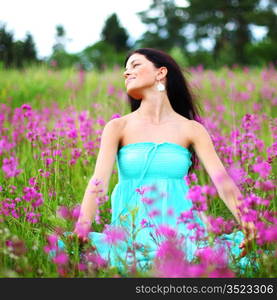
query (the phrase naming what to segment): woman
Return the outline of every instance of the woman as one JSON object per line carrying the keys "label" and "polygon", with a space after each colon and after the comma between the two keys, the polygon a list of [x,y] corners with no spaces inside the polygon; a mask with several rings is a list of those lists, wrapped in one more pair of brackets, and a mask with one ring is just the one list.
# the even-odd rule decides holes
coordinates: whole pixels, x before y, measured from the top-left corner
{"label": "woman", "polygon": [[[177,229],[186,238],[186,253],[188,261],[193,259],[197,244],[187,237],[192,236],[192,230],[188,230],[185,222],[177,222],[178,217],[192,208],[192,201],[186,196],[189,189],[184,180],[184,176],[190,172],[195,162],[195,153],[201,161],[215,185],[220,196],[237,220],[243,227],[246,237],[236,248],[237,254],[244,255],[243,250],[246,246],[246,242],[252,239],[255,233],[255,228],[253,224],[242,222],[238,208],[240,194],[239,190],[227,173],[214,148],[211,138],[203,125],[196,120],[198,116],[193,99],[181,70],[175,61],[168,55],[161,51],[149,48],[142,48],[134,51],[127,56],[125,63],[126,69],[124,73],[126,90],[131,104],[132,112],[122,117],[109,121],[105,126],[102,134],[100,148],[95,167],[94,173],[87,187],[81,207],[80,216],[74,231],[82,242],[90,241],[96,248],[101,256],[107,259],[111,259],[111,264],[118,266],[126,262],[126,250],[130,251],[141,266],[146,266],[149,258],[154,258],[159,241],[156,229],[165,224]],[[118,246],[114,247],[112,240],[115,235],[108,240],[110,229],[104,233],[90,232],[91,223],[96,216],[97,200],[107,194],[109,182],[115,160],[116,159],[119,175],[119,181],[115,187],[111,196],[112,206],[112,216],[111,225],[122,229],[121,234],[117,233]],[[192,219],[207,231],[209,226],[203,214],[195,212]],[[135,232],[134,228],[140,229]]]}

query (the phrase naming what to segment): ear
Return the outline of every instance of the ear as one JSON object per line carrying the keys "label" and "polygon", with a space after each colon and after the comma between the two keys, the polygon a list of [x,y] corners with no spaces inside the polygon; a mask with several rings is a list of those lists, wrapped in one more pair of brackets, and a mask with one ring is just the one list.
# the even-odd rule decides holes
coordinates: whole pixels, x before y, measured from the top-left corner
{"label": "ear", "polygon": [[161,67],[158,69],[157,80],[161,80],[165,78],[167,74],[167,72],[168,72],[166,67],[162,66],[164,67]]}

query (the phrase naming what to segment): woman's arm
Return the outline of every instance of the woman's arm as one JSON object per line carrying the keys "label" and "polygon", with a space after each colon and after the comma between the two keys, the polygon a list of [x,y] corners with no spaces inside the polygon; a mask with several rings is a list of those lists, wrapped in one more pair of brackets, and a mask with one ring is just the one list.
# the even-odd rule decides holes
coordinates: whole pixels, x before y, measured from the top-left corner
{"label": "woman's arm", "polygon": [[117,118],[109,121],[105,126],[102,133],[101,138],[100,148],[98,154],[95,166],[93,175],[89,181],[85,191],[80,210],[80,214],[74,230],[75,233],[80,236],[85,236],[89,229],[96,215],[96,211],[98,206],[97,201],[97,197],[102,197],[106,195],[108,191],[108,187],[114,164],[116,155],[118,150],[118,146],[120,137],[121,127],[121,119]]}
{"label": "woman's arm", "polygon": [[240,200],[242,195],[233,180],[228,174],[226,170],[218,156],[215,150],[213,143],[209,134],[205,127],[200,123],[192,119],[190,123],[192,125],[189,132],[193,133],[190,139],[197,155],[204,166],[206,170],[213,182],[221,199],[222,199],[237,221],[242,227],[242,228],[245,233],[245,237],[244,241],[240,244],[240,248],[242,248],[241,256],[244,256],[246,253],[246,249],[251,243],[253,239],[255,239],[257,232],[254,222],[246,222],[242,219],[241,212],[238,207],[243,202]]}
{"label": "woman's arm", "polygon": [[211,138],[208,132],[204,126],[200,123],[194,120],[190,121],[192,135],[190,138],[194,149],[198,157],[204,166],[206,170],[214,184],[220,197],[224,202],[235,218],[239,224],[243,224],[246,222],[242,222],[241,214],[238,208],[242,201],[239,199],[242,195],[237,186],[233,180],[228,174],[223,164],[218,156],[216,152]]}

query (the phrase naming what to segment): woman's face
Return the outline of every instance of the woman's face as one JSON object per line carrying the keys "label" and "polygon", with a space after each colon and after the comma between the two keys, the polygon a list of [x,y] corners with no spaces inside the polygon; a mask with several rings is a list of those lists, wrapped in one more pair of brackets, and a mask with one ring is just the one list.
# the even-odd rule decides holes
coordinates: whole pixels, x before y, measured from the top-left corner
{"label": "woman's face", "polygon": [[155,67],[153,63],[150,61],[143,55],[136,53],[130,56],[126,64],[126,71],[124,72],[125,82],[126,89],[128,94],[135,99],[141,99],[145,90],[153,87],[157,81],[157,77],[159,69]]}

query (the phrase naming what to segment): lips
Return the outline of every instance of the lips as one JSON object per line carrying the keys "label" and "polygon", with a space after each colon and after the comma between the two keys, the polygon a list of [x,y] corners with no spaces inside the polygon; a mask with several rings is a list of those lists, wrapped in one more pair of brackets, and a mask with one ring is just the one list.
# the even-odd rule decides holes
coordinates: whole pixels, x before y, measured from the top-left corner
{"label": "lips", "polygon": [[131,80],[135,79],[135,77],[131,77],[126,80],[126,84],[128,84]]}

